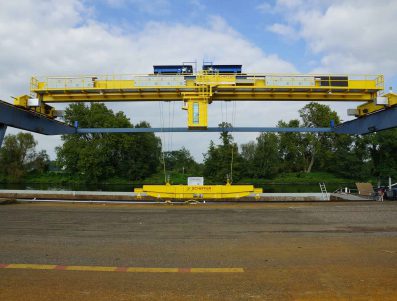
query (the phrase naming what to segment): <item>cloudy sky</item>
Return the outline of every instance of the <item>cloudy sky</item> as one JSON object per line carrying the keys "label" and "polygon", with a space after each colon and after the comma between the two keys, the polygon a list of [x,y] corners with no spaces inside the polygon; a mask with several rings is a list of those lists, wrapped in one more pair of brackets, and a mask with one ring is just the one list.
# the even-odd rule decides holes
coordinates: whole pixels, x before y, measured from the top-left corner
{"label": "cloudy sky", "polygon": [[[74,75],[89,74],[150,73],[154,64],[178,64],[185,61],[211,61],[221,64],[242,64],[245,72],[276,73],[274,72],[385,74],[387,87],[397,83],[397,1],[389,0],[333,0],[277,0],[273,1],[253,0],[173,0],[12,0],[0,0],[0,99],[8,101],[14,96],[29,93],[29,80],[32,75]],[[297,110],[305,104],[285,102],[280,104],[270,103],[236,103],[234,126],[273,126],[279,121],[298,117]],[[177,149],[183,146],[191,150],[197,160],[201,161],[210,139],[217,140],[218,134],[174,134],[163,137],[167,149]],[[134,123],[147,119],[154,127],[161,126],[159,103],[110,104],[111,109],[124,111]],[[186,126],[186,113],[180,109],[181,103],[164,104],[165,122],[178,126]],[[226,120],[226,104],[210,104],[209,123],[212,127]],[[60,144],[60,138],[35,135],[40,148],[46,149],[51,157],[55,158],[54,147]],[[354,104],[330,104],[347,121],[346,110]],[[235,134],[235,138],[240,144],[256,138],[256,134]],[[227,118],[230,122],[234,106],[229,102]],[[167,120],[168,115],[174,115],[174,120]],[[17,133],[13,128],[7,133]]]}

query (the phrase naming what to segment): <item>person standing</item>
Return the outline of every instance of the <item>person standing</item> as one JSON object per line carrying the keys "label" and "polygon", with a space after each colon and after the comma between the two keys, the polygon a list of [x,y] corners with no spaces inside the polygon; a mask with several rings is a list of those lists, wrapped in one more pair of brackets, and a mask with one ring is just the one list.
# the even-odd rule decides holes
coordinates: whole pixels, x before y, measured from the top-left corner
{"label": "person standing", "polygon": [[384,188],[380,188],[379,193],[379,201],[383,202],[384,200],[384,195],[385,191]]}

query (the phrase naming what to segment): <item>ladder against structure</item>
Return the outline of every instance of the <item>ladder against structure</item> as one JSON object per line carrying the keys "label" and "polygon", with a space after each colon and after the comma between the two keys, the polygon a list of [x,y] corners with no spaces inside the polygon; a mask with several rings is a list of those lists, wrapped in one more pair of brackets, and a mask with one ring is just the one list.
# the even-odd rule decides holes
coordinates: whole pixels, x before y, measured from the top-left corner
{"label": "ladder against structure", "polygon": [[327,191],[325,183],[323,182],[324,183],[319,183],[320,188],[322,195],[323,200],[329,200],[329,196]]}

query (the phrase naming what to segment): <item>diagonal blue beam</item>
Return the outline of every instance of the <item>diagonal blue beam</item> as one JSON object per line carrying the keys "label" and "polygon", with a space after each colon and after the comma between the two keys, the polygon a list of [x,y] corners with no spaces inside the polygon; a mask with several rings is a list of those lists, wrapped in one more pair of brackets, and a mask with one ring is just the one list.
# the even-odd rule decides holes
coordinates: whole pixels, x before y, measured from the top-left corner
{"label": "diagonal blue beam", "polygon": [[343,123],[334,128],[334,132],[340,134],[358,134],[360,135],[389,129],[397,127],[397,106],[395,106],[378,112]]}
{"label": "diagonal blue beam", "polygon": [[166,132],[187,132],[191,133],[198,132],[204,133],[209,132],[274,132],[333,132],[333,128],[290,128],[268,127],[233,127],[229,128],[213,127],[209,127],[205,129],[192,129],[181,127],[176,127],[172,128],[77,128],[77,133],[83,134],[84,133],[143,133]]}
{"label": "diagonal blue beam", "polygon": [[25,110],[17,107],[6,102],[0,101],[0,123],[4,125],[42,134],[49,135],[71,134],[76,132],[76,129],[64,123],[51,119],[47,118],[44,116],[31,111]]}

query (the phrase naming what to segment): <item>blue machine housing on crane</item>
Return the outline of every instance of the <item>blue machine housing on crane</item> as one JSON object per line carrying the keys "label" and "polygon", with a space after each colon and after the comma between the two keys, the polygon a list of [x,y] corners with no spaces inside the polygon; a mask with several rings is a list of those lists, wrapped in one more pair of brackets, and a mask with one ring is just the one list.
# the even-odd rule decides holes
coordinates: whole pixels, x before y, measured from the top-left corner
{"label": "blue machine housing on crane", "polygon": [[223,73],[239,73],[239,75],[242,71],[242,65],[215,65],[211,63],[204,63],[202,67],[203,70],[212,72]]}
{"label": "blue machine housing on crane", "polygon": [[[153,65],[154,73],[155,74],[193,74],[193,65]],[[211,63],[203,63],[202,70],[209,72],[224,74],[224,73],[231,74],[242,74],[242,65],[215,65]]]}
{"label": "blue machine housing on crane", "polygon": [[153,66],[154,72],[154,74],[193,74],[193,69],[192,65],[155,65]]}

